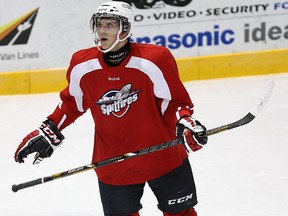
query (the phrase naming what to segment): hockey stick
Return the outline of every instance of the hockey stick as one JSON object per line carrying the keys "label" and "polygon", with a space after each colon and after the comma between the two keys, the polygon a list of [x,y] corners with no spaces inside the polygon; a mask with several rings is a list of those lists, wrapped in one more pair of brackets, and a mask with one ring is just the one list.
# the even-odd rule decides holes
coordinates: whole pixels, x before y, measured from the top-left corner
{"label": "hockey stick", "polygon": [[[19,190],[37,185],[68,176],[100,167],[119,162],[136,157],[147,154],[166,149],[175,146],[179,144],[183,144],[183,139],[177,139],[172,141],[145,148],[134,152],[130,152],[116,157],[82,166],[62,172],[45,177],[39,178],[38,179],[12,186],[12,191],[16,192]],[[247,124],[253,120],[259,113],[265,105],[272,91],[274,84],[273,80],[265,85],[264,94],[260,97],[259,101],[253,109],[246,115],[242,118],[237,121],[222,126],[207,130],[206,132],[207,136],[222,132]]]}

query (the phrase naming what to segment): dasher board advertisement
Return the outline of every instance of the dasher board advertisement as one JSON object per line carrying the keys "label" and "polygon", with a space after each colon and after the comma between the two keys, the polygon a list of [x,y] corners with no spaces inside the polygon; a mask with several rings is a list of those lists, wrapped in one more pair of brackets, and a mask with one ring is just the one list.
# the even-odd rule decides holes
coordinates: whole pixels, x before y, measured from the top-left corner
{"label": "dasher board advertisement", "polygon": [[[123,0],[132,4],[135,16],[132,41],[143,43],[152,43],[168,47],[176,58],[236,53],[250,51],[282,49],[288,48],[288,25],[287,21],[288,1],[270,0],[244,0],[240,1],[236,0],[225,1],[219,0],[210,1],[204,0]],[[48,1],[40,0],[36,1],[30,0],[25,0],[25,4],[19,0],[2,0],[0,10],[0,71],[16,71],[67,67],[72,54],[77,50],[94,46],[94,36],[89,28],[89,19],[103,0],[87,0],[83,1],[77,0],[52,0]]]}

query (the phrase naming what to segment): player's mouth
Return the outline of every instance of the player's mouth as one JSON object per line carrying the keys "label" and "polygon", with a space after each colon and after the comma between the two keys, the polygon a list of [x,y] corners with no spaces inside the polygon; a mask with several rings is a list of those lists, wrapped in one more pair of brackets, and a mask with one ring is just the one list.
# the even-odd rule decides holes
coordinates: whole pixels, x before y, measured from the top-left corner
{"label": "player's mouth", "polygon": [[108,41],[108,38],[102,38],[101,37],[100,42],[104,42],[104,43]]}

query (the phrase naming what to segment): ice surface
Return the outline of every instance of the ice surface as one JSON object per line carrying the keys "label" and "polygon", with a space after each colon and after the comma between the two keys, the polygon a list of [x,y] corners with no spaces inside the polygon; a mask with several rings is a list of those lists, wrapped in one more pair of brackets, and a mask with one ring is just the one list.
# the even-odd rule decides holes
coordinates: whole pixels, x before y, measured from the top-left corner
{"label": "ice surface", "polygon": [[[287,135],[288,123],[288,73],[282,74],[221,79],[202,81],[194,81],[185,84],[195,104],[195,112],[194,116],[209,128],[216,127],[239,119],[249,112],[258,101],[259,95],[266,80],[271,79],[275,80],[275,86],[271,96],[261,113],[249,124],[232,130],[211,136],[206,147],[200,151],[190,154],[189,158],[192,165],[197,186],[199,203],[196,208],[200,216],[288,216],[288,141]],[[51,158],[44,160],[41,164],[33,166],[31,156],[21,165],[15,163],[13,157],[15,151],[22,138],[29,132],[37,128],[42,120],[53,111],[58,102],[58,93],[8,96],[0,96],[1,141],[0,146],[0,216],[103,216],[95,173],[90,171],[29,188],[13,193],[11,189],[12,184],[25,182],[90,163],[93,146],[93,125],[89,112],[72,125],[64,130],[66,138],[63,144]],[[150,189],[146,187],[142,202],[144,208],[139,212],[144,216],[159,216],[163,214],[157,209],[157,203]]]}

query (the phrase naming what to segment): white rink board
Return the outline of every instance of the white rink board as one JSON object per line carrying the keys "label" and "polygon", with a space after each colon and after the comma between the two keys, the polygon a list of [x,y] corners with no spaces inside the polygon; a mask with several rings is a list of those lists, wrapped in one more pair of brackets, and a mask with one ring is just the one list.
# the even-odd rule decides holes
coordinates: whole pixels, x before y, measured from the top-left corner
{"label": "white rink board", "polygon": [[[185,57],[213,55],[227,53],[234,53],[246,51],[252,51],[288,48],[288,27],[287,21],[288,0],[264,0],[260,2],[256,0],[232,0],[228,1],[220,0],[209,1],[205,0],[188,0],[186,5],[182,7],[172,6],[158,0],[153,7],[144,9],[138,8],[133,4],[135,19],[134,34],[132,38],[135,41],[150,42],[169,47],[176,58]],[[32,10],[39,8],[27,44],[12,44],[0,46],[0,71],[12,71],[67,67],[72,54],[77,50],[88,47],[94,46],[93,36],[89,28],[89,21],[92,14],[103,0],[72,0],[68,1],[62,0],[52,0],[48,1],[42,0],[35,1],[31,0],[25,0],[25,4],[19,0],[2,0],[0,10],[0,44],[2,35],[8,24]],[[21,7],[16,6],[21,4]]]}

